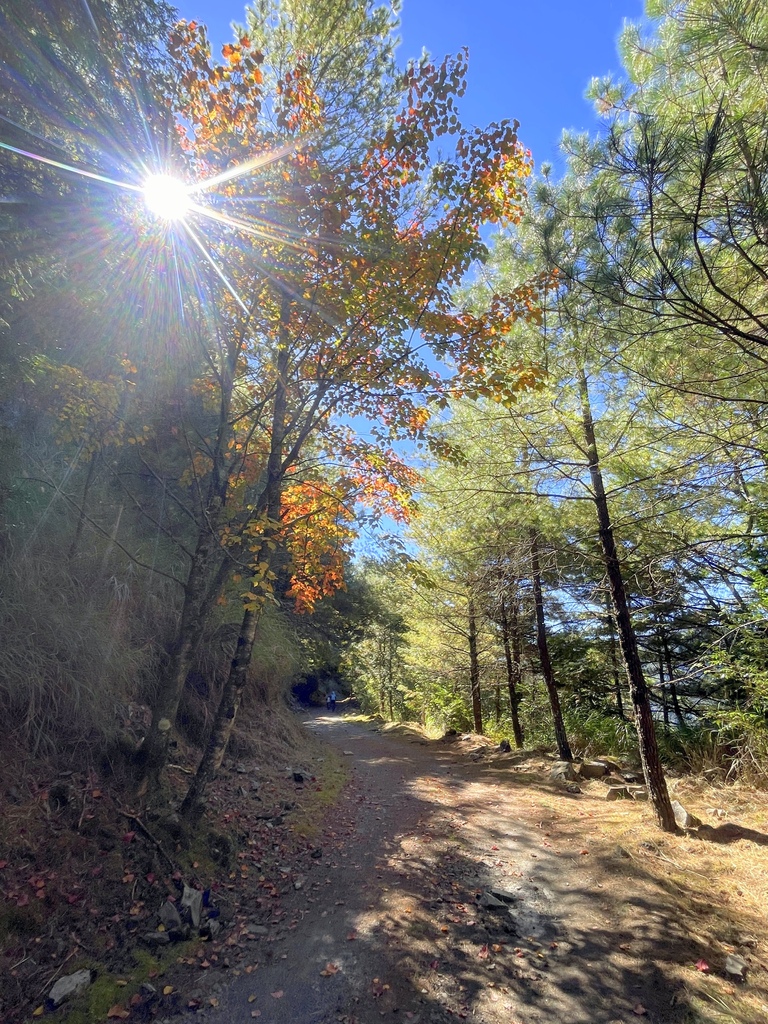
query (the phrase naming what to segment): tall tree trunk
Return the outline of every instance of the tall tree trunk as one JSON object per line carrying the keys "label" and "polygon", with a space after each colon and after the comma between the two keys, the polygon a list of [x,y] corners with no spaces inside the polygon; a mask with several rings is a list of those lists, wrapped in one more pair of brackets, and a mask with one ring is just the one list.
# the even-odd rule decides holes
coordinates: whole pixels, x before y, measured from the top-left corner
{"label": "tall tree trunk", "polygon": [[617,709],[619,717],[624,718],[624,714],[623,699],[616,647],[616,638],[614,628],[614,618],[613,611],[611,607],[611,597],[609,593],[606,593],[606,619],[609,631],[609,640],[612,674],[616,699]]}
{"label": "tall tree trunk", "polygon": [[510,628],[507,615],[505,600],[502,596],[501,603],[502,637],[506,668],[511,718],[516,749],[521,749],[524,744],[524,739],[519,716],[520,697],[518,688],[521,680],[521,648],[519,632],[519,623],[517,603],[514,604],[512,625],[514,632],[513,636],[514,652],[510,648]]}
{"label": "tall tree trunk", "polygon": [[560,760],[567,761],[573,760],[563,720],[562,711],[548,647],[542,590],[538,535],[534,529],[530,534],[531,554],[531,569],[533,588],[538,652],[542,672],[548,695]]}
{"label": "tall tree trunk", "polygon": [[[188,818],[204,800],[206,787],[215,777],[222,763],[237,715],[246,683],[259,623],[263,609],[263,600],[256,608],[246,608],[242,620],[235,653],[214,720],[210,737],[196,773],[180,807],[181,813]],[[283,475],[283,452],[286,429],[287,391],[287,371],[289,356],[287,325],[290,308],[289,297],[283,296],[281,307],[281,327],[278,343],[275,395],[272,416],[271,438],[264,499],[267,520],[262,541],[255,559],[256,564],[266,564],[266,572],[270,571],[273,560],[272,535],[279,524]]]}
{"label": "tall tree trunk", "polygon": [[598,522],[600,539],[615,612],[620,644],[627,674],[638,736],[640,757],[651,804],[660,828],[670,832],[676,831],[676,823],[660,759],[647,686],[643,673],[634,630],[632,624],[621,567],[612,527],[597,448],[585,371],[579,370],[579,380],[583,432]]}
{"label": "tall tree trunk", "polygon": [[469,644],[471,699],[475,732],[482,735],[483,731],[482,709],[480,691],[480,673],[477,646],[477,631],[476,612],[474,600],[470,598],[468,608],[468,634]]}
{"label": "tall tree trunk", "polygon": [[669,686],[669,691],[673,712],[677,719],[678,728],[684,731],[688,728],[688,723],[681,708],[673,674],[671,652],[666,633],[662,633],[662,639]]}

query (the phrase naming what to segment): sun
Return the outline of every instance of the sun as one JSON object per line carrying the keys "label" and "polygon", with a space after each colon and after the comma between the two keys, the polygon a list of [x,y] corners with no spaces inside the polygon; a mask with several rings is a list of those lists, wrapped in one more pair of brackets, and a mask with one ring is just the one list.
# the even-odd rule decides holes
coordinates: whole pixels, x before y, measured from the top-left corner
{"label": "sun", "polygon": [[183,220],[189,212],[192,206],[189,188],[182,182],[168,174],[152,174],[145,180],[142,191],[147,208],[158,217],[168,220]]}

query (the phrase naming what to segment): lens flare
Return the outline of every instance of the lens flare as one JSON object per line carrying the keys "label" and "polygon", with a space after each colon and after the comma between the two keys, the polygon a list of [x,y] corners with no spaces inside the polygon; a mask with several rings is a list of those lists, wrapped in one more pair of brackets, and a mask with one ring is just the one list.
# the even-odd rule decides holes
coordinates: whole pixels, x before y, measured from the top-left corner
{"label": "lens flare", "polygon": [[144,200],[148,209],[158,217],[168,220],[183,220],[191,210],[191,204],[189,189],[185,184],[169,175],[163,174],[153,174],[145,180],[143,188]]}

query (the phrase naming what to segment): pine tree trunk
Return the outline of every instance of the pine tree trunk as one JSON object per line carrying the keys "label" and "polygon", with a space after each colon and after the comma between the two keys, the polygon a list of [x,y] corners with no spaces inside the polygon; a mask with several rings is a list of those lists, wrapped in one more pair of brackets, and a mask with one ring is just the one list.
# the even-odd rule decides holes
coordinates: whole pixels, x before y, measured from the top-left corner
{"label": "pine tree trunk", "polygon": [[483,731],[482,708],[480,690],[480,673],[477,646],[477,633],[476,614],[474,601],[470,599],[468,609],[470,671],[471,699],[475,732],[482,735]]}
{"label": "pine tree trunk", "polygon": [[524,745],[524,739],[519,716],[519,706],[520,700],[518,688],[521,678],[521,648],[519,634],[518,614],[516,605],[513,613],[514,645],[514,658],[510,646],[510,633],[505,601],[503,596],[501,602],[502,637],[506,668],[511,718],[516,749],[521,749]]}
{"label": "pine tree trunk", "polygon": [[624,719],[624,712],[623,699],[616,647],[616,639],[614,629],[614,618],[611,606],[611,597],[609,593],[606,593],[606,600],[607,622],[609,630],[609,638],[611,662],[612,674],[618,714],[620,718]]}
{"label": "pine tree trunk", "polygon": [[552,715],[556,741],[560,759],[569,762],[573,760],[564,724],[560,701],[548,648],[544,610],[538,542],[538,534],[533,530],[530,535],[531,547],[531,565],[537,638],[537,644],[542,675],[546,686]]}
{"label": "pine tree trunk", "polygon": [[638,736],[640,757],[651,804],[659,826],[665,831],[676,832],[676,824],[659,755],[655,729],[649,698],[629,609],[620,562],[613,532],[597,449],[586,376],[581,369],[579,377],[583,432],[598,521],[600,539],[615,612],[620,644],[627,674]]}

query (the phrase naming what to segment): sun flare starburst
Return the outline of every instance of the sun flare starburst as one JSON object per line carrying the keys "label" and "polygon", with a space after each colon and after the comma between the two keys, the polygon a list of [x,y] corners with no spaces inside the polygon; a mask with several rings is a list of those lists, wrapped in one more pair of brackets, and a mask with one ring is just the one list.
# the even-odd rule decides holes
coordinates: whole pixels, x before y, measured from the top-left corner
{"label": "sun flare starburst", "polygon": [[143,196],[147,207],[155,216],[168,220],[183,220],[191,210],[190,188],[169,174],[151,174],[145,181],[143,187]]}

